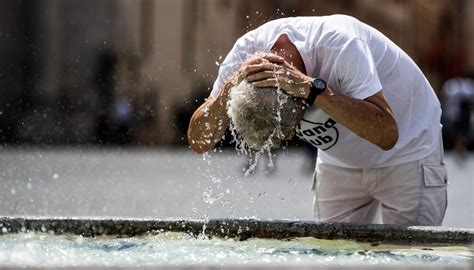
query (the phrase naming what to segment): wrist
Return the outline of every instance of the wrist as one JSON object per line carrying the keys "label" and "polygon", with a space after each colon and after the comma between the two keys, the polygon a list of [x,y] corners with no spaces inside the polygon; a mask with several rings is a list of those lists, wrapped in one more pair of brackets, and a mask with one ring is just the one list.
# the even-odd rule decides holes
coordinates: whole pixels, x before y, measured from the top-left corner
{"label": "wrist", "polygon": [[309,94],[306,99],[306,106],[309,107],[313,106],[317,97],[324,93],[327,88],[327,85],[325,81],[319,78],[316,78],[311,80],[311,82]]}
{"label": "wrist", "polygon": [[307,77],[303,84],[304,86],[302,92],[302,98],[305,100],[307,100],[311,93],[311,87],[313,78],[309,77]]}
{"label": "wrist", "polygon": [[221,92],[220,93],[220,97],[223,98],[228,99],[230,95],[230,92],[232,88],[237,86],[240,82],[238,79],[239,77],[237,73],[235,73],[230,77],[224,85],[224,86]]}

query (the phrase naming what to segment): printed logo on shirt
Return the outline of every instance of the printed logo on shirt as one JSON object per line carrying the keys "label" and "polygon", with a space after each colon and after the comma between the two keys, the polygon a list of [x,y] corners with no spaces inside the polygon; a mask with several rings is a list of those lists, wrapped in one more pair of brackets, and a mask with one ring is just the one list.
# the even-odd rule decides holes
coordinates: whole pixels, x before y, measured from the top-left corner
{"label": "printed logo on shirt", "polygon": [[327,150],[334,146],[337,142],[339,137],[339,130],[334,126],[338,123],[330,117],[323,122],[313,122],[303,119],[301,121],[296,128],[296,135],[305,141],[318,148],[322,150]]}

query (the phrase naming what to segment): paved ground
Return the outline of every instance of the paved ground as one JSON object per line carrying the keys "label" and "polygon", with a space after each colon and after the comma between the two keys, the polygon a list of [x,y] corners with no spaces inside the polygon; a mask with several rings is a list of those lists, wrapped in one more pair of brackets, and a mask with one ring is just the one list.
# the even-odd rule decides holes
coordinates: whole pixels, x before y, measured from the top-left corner
{"label": "paved ground", "polygon": [[[308,159],[304,152],[292,148],[287,153],[280,152],[274,160],[276,169],[270,171],[266,165],[268,160],[262,160],[256,172],[249,177],[244,177],[243,168],[248,158],[238,155],[230,149],[220,153],[212,153],[207,157],[197,155],[186,149],[155,149],[151,150],[74,148],[58,149],[22,149],[7,148],[1,150],[0,161],[0,215],[55,215],[78,216],[117,216],[171,218],[188,218],[251,217],[265,219],[312,219],[311,167],[314,161]],[[450,154],[446,154],[446,161],[450,178],[449,201],[444,226],[474,228],[474,154],[462,163]]]}

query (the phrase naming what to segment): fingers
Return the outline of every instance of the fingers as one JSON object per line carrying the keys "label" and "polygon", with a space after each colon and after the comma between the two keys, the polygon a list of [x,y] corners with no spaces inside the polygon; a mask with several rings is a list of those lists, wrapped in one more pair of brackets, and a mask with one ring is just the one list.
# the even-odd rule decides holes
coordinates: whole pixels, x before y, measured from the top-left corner
{"label": "fingers", "polygon": [[284,58],[273,53],[265,53],[263,54],[259,54],[247,60],[246,62],[259,63],[266,61],[268,61],[274,63],[281,64],[285,62],[285,60]]}
{"label": "fingers", "polygon": [[256,81],[252,82],[253,85],[258,88],[271,87],[278,87],[279,85],[277,78],[273,77],[263,80]]}
{"label": "fingers", "polygon": [[262,57],[258,56],[255,57],[253,57],[249,59],[244,62],[244,65],[250,65],[259,64],[264,62],[268,62],[270,61]]}
{"label": "fingers", "polygon": [[273,63],[279,64],[283,64],[285,61],[286,60],[282,57],[272,53],[268,53],[263,56],[263,58]]}
{"label": "fingers", "polygon": [[271,63],[281,65],[285,63],[285,59],[284,58],[272,53],[266,53],[268,54],[264,54],[257,56],[253,57],[244,62],[243,66],[244,65],[253,65],[265,63]]}
{"label": "fingers", "polygon": [[277,74],[281,73],[280,69],[286,64],[284,58],[272,53],[269,53],[261,55],[249,59],[240,67],[238,78],[246,78],[250,82],[252,82],[269,79],[273,77]]}
{"label": "fingers", "polygon": [[253,75],[260,72],[270,71],[274,71],[276,68],[275,64],[269,63],[271,62],[261,62],[263,63],[255,64],[245,65],[241,68],[240,73],[245,77],[249,77],[247,76]]}
{"label": "fingers", "polygon": [[276,75],[274,71],[272,70],[267,70],[263,71],[247,76],[247,81],[249,82],[253,82],[257,81],[264,80],[275,77]]}

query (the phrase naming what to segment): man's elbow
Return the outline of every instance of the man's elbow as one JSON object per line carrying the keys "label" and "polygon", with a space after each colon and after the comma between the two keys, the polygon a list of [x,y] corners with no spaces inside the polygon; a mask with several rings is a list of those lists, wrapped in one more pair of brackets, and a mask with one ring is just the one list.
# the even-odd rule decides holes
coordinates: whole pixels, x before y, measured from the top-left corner
{"label": "man's elbow", "polygon": [[198,154],[204,154],[208,150],[204,148],[202,143],[199,143],[201,142],[195,140],[191,134],[190,136],[190,131],[188,131],[188,142],[192,150]]}
{"label": "man's elbow", "polygon": [[380,144],[378,145],[382,150],[386,151],[390,150],[395,146],[398,141],[399,137],[398,125],[395,123],[386,128],[382,139]]}
{"label": "man's elbow", "polygon": [[202,154],[205,153],[204,149],[201,148],[198,144],[190,142],[192,141],[188,136],[188,142],[191,149],[192,150],[196,153],[198,154]]}
{"label": "man's elbow", "polygon": [[200,154],[204,154],[206,151],[207,153],[207,151],[199,147],[200,146],[191,145],[191,148],[195,153]]}
{"label": "man's elbow", "polygon": [[200,139],[196,139],[196,137],[192,135],[192,132],[188,131],[188,142],[192,150],[198,154],[203,154],[213,148],[215,144],[212,144],[210,139],[206,140]]}

